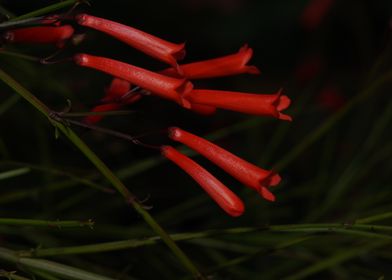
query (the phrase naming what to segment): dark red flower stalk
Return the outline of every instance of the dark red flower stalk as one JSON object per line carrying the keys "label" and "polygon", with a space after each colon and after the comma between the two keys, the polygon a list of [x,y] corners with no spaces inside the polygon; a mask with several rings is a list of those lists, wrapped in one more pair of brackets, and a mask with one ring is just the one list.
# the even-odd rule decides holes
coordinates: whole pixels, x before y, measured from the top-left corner
{"label": "dark red flower stalk", "polygon": [[98,70],[127,81],[163,98],[175,101],[186,108],[191,108],[189,101],[183,98],[183,94],[191,91],[193,87],[193,84],[183,79],[177,79],[165,76],[151,71],[118,61],[112,59],[84,54],[77,54],[74,58],[75,63],[81,66],[92,68]]}
{"label": "dark red flower stalk", "polygon": [[255,66],[250,66],[246,65],[249,61],[253,54],[253,50],[246,45],[244,45],[237,53],[225,56],[212,59],[185,64],[180,65],[182,72],[181,76],[178,72],[176,68],[169,68],[162,71],[161,73],[174,77],[184,77],[188,79],[195,79],[212,78],[226,76],[236,75],[245,73],[254,74],[260,74],[259,69]]}
{"label": "dark red flower stalk", "polygon": [[[108,103],[96,106],[90,111],[94,112],[98,112],[113,111],[121,109],[125,104],[131,104],[137,101],[141,98],[140,94],[135,95],[131,95],[131,96],[127,98],[122,97],[129,92],[131,88],[131,84],[127,81],[117,78],[113,78],[113,79],[110,85],[105,91],[105,97],[101,99],[101,102]],[[102,120],[104,116],[102,115],[90,115],[92,116],[87,116],[84,120],[85,123],[94,124]]]}
{"label": "dark red flower stalk", "polygon": [[[121,104],[115,103],[107,103],[109,104],[104,104],[96,106],[90,111],[93,112],[101,112],[114,111],[119,110],[122,106]],[[105,117],[102,115],[89,115],[84,118],[83,122],[89,124],[94,124],[102,120]]]}
{"label": "dark red flower stalk", "polygon": [[303,27],[311,31],[316,29],[322,22],[323,21],[333,5],[335,1],[336,0],[310,0],[308,5],[306,7],[301,15],[300,20]]}
{"label": "dark red flower stalk", "polygon": [[177,68],[177,60],[182,59],[185,55],[184,44],[175,44],[164,40],[139,30],[116,22],[86,14],[81,14],[76,16],[77,24],[98,30],[112,36],[121,41],[157,59],[167,63]]}
{"label": "dark red flower stalk", "polygon": [[173,140],[177,141],[189,147],[199,153],[224,170],[243,184],[254,189],[261,194],[263,198],[271,201],[275,201],[275,197],[266,187],[276,186],[281,180],[279,175],[271,171],[264,170],[242,159],[222,148],[202,138],[176,127],[169,128],[169,137]]}
{"label": "dark red flower stalk", "polygon": [[194,179],[209,195],[225,212],[234,217],[242,215],[244,211],[244,205],[240,198],[237,196],[229,189],[210,173],[194,161],[188,157],[182,154],[172,147],[170,146],[163,146],[161,149],[162,155],[174,163],[182,169]]}
{"label": "dark red flower stalk", "polygon": [[291,117],[280,112],[289,107],[291,101],[286,95],[282,95],[282,90],[280,90],[275,94],[255,94],[238,92],[211,90],[193,90],[183,96],[192,104],[200,104],[234,111],[256,115],[269,116],[284,120],[292,121]]}
{"label": "dark red flower stalk", "polygon": [[56,44],[60,46],[64,41],[68,39],[73,35],[74,31],[73,27],[69,25],[64,25],[62,26],[43,26],[22,28],[8,31],[3,35],[6,41],[10,43],[21,43],[44,44]]}

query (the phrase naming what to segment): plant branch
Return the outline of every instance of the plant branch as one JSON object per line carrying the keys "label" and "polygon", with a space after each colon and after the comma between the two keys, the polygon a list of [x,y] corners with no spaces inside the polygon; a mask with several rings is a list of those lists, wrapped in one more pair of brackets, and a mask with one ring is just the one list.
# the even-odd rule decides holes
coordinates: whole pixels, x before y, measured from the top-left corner
{"label": "plant branch", "polygon": [[146,222],[162,239],[184,266],[187,270],[191,272],[193,276],[200,279],[204,278],[189,258],[175,243],[166,232],[143,207],[136,198],[105,164],[82,140],[72,129],[56,118],[56,114],[51,110],[31,93],[6,73],[0,69],[0,79],[13,89],[45,116],[47,117],[54,127],[60,131],[84,154],[123,197],[143,218]]}

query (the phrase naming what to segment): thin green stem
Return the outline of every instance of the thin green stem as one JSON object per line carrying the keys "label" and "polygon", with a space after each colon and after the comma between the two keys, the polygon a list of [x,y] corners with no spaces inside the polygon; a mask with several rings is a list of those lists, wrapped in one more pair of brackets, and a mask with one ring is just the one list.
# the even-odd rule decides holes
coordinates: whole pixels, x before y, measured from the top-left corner
{"label": "thin green stem", "polygon": [[16,104],[22,98],[18,95],[15,95],[10,97],[6,100],[0,105],[0,115],[4,114],[6,112]]}
{"label": "thin green stem", "polygon": [[280,161],[275,165],[274,170],[280,170],[284,168],[300,155],[304,151],[311,145],[319,139],[326,133],[354,107],[359,103],[365,99],[370,95],[376,92],[382,86],[386,83],[392,81],[392,70],[382,76],[368,87],[361,92],[343,107],[336,113],[330,117],[321,125],[307,136],[300,144],[296,146]]}
{"label": "thin green stem", "polygon": [[56,228],[73,228],[86,227],[92,228],[94,224],[94,222],[90,219],[86,221],[48,221],[44,220],[26,219],[3,218],[0,218],[0,225],[25,226],[41,227]]}
{"label": "thin green stem", "polygon": [[[392,240],[392,235],[381,233],[378,232],[392,232],[392,226],[358,224],[350,225],[331,223],[325,224],[302,224],[282,225],[268,226],[260,228],[236,228],[221,230],[211,230],[202,232],[174,234],[170,237],[176,241],[182,241],[205,238],[207,237],[238,234],[270,232],[279,232],[294,233],[299,232],[309,234],[315,234],[319,233],[334,234],[336,233],[354,236]],[[38,257],[73,254],[84,254],[111,251],[134,248],[156,244],[160,242],[160,237],[156,236],[140,240],[141,239],[126,240],[78,246],[42,249],[38,248],[33,250],[20,252],[20,255],[26,257]]]}
{"label": "thin green stem", "polygon": [[23,162],[9,161],[0,161],[0,165],[8,165],[19,166],[33,170],[44,172],[49,174],[68,177],[74,181],[89,187],[108,193],[113,191],[113,190],[101,185],[94,182],[92,180],[85,177],[84,178],[62,170],[53,168],[49,168],[45,166],[37,165]]}
{"label": "thin green stem", "polygon": [[30,168],[26,167],[22,167],[24,168],[20,168],[7,171],[3,172],[0,173],[0,180],[8,179],[11,178],[23,175],[30,172],[31,171]]}
{"label": "thin green stem", "polygon": [[137,200],[135,196],[130,192],[122,182],[81,139],[70,127],[66,126],[58,120],[52,117],[53,112],[30,92],[8,75],[4,71],[0,70],[0,79],[2,80],[24,98],[47,118],[55,128],[59,130],[80,150],[124,198],[143,218],[158,236],[159,235],[166,244],[189,272],[191,272],[193,276],[200,279],[204,278],[189,258],[176,244],[157,222],[155,220],[143,207]]}
{"label": "thin green stem", "polygon": [[9,57],[14,57],[30,61],[35,62],[39,62],[40,59],[34,56],[29,55],[21,53],[9,51],[4,50],[0,50],[0,55],[11,56]]}
{"label": "thin green stem", "polygon": [[30,18],[40,16],[59,10],[73,5],[79,1],[77,0],[66,0],[40,9],[33,11],[23,15],[12,18],[10,21],[16,21]]}
{"label": "thin green stem", "polygon": [[30,280],[29,278],[23,277],[16,274],[16,271],[6,271],[2,269],[0,269],[0,278],[6,278],[10,280]]}
{"label": "thin green stem", "polygon": [[361,246],[357,246],[351,249],[345,249],[334,255],[330,257],[323,260],[317,262],[313,265],[308,266],[304,269],[284,279],[287,280],[293,280],[304,279],[304,278],[331,267],[335,267],[337,265],[347,261],[369,251],[371,251],[384,246],[390,244],[391,241],[382,241],[376,242],[368,244]]}
{"label": "thin green stem", "polygon": [[73,267],[50,261],[38,259],[20,258],[14,251],[4,248],[0,248],[0,259],[5,261],[26,267],[29,269],[42,271],[48,273],[67,279],[90,280],[114,280],[113,278],[109,278],[101,275],[96,274]]}
{"label": "thin green stem", "polygon": [[360,219],[357,220],[356,223],[361,224],[367,224],[376,222],[382,220],[391,219],[392,217],[392,212],[387,212],[385,213],[379,214],[372,216]]}

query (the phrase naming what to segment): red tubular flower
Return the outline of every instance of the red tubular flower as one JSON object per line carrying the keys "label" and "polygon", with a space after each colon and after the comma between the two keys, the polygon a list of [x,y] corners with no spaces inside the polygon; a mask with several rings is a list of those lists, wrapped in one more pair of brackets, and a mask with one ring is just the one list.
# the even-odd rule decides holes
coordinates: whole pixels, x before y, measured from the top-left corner
{"label": "red tubular flower", "polygon": [[131,85],[128,81],[121,79],[117,78],[113,78],[113,79],[109,87],[105,91],[105,97],[100,101],[109,103],[114,102],[124,104],[130,104],[134,103],[139,100],[142,96],[138,93],[132,94],[127,97],[126,96],[131,90]]}
{"label": "red tubular flower", "polygon": [[[114,78],[111,83],[109,87],[105,91],[105,97],[101,101],[108,104],[104,104],[96,106],[90,111],[94,112],[98,112],[113,111],[121,109],[125,104],[131,104],[137,101],[141,98],[140,94],[136,95],[132,95],[128,98],[122,99],[124,95],[125,95],[129,92],[131,88],[131,84],[127,81],[118,78]],[[84,120],[85,123],[94,124],[102,120],[104,116],[102,115],[90,115],[92,116],[87,116]]]}
{"label": "red tubular flower", "polygon": [[[115,103],[107,103],[109,104],[105,104],[99,105],[95,107],[90,111],[92,112],[101,112],[114,111],[119,110],[122,106],[121,104]],[[104,116],[102,115],[90,115],[86,117],[85,117],[83,121],[84,122],[88,124],[94,124],[102,120]]]}
{"label": "red tubular flower", "polygon": [[249,114],[276,117],[274,118],[291,121],[291,117],[280,112],[289,106],[291,101],[286,95],[282,95],[282,90],[280,90],[275,94],[254,94],[238,92],[211,90],[193,90],[183,96],[192,104],[200,104]]}
{"label": "red tubular flower", "polygon": [[244,207],[243,203],[239,197],[237,196],[229,189],[210,173],[198,164],[188,157],[182,154],[172,147],[170,146],[163,146],[161,149],[162,155],[174,163],[182,169],[192,177],[209,195],[225,212],[232,216],[236,217],[242,215],[244,211]]}
{"label": "red tubular flower", "polygon": [[76,54],[74,58],[75,63],[82,66],[96,69],[129,82],[164,98],[175,101],[186,108],[190,108],[190,102],[183,98],[182,95],[192,90],[193,84],[183,79],[177,79],[169,77],[140,68],[135,66],[111,59],[107,58],[94,56],[86,54]]}
{"label": "red tubular flower", "polygon": [[316,29],[322,22],[323,21],[333,5],[335,1],[336,0],[310,0],[308,5],[306,7],[301,15],[300,19],[302,26],[311,31]]}
{"label": "red tubular flower", "polygon": [[202,138],[176,127],[169,128],[169,137],[173,140],[177,141],[189,147],[199,153],[224,170],[239,181],[245,185],[256,190],[267,200],[274,201],[276,197],[266,188],[272,186],[276,186],[281,180],[280,176],[273,172],[262,169],[244,160],[214,144]]}
{"label": "red tubular flower", "polygon": [[261,74],[258,68],[254,66],[250,66],[246,65],[251,58],[253,54],[253,50],[246,45],[244,45],[237,53],[217,58],[186,64],[180,65],[182,71],[182,75],[179,74],[175,68],[169,68],[162,71],[163,74],[175,77],[180,77],[182,76],[189,79],[195,79],[212,78],[225,76],[236,75],[245,73],[254,74]]}
{"label": "red tubular flower", "polygon": [[57,44],[61,45],[64,41],[70,38],[74,34],[74,29],[69,25],[64,25],[62,26],[43,26],[23,28],[12,30],[5,33],[4,37],[7,42],[14,43],[22,43],[45,44]]}
{"label": "red tubular flower", "polygon": [[86,14],[81,14],[76,16],[77,24],[98,30],[112,36],[121,41],[157,59],[167,63],[177,68],[177,60],[182,59],[185,55],[184,44],[175,44],[164,40],[129,26],[124,25],[116,22]]}

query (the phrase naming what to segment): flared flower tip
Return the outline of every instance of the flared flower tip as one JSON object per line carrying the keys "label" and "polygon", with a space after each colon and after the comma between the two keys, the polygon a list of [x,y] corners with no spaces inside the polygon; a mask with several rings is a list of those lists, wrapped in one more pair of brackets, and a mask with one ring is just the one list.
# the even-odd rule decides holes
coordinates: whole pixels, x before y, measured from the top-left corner
{"label": "flared flower tip", "polygon": [[248,44],[244,44],[240,49],[238,53],[240,54],[244,54],[242,64],[245,70],[246,70],[245,73],[251,74],[258,75],[261,73],[259,69],[255,66],[251,65],[250,66],[246,65],[252,57],[253,55],[253,49],[248,46]]}
{"label": "flared flower tip", "polygon": [[266,187],[262,186],[259,190],[259,194],[265,199],[269,201],[274,202],[276,199],[274,194],[269,191]]}
{"label": "flared flower tip", "polygon": [[276,108],[277,118],[281,119],[282,120],[292,121],[292,117],[288,115],[281,113],[281,112],[289,107],[291,103],[291,101],[289,97],[285,95],[283,95],[283,89],[280,89],[278,93],[277,92],[277,97],[273,104]]}
{"label": "flared flower tip", "polygon": [[279,174],[272,171],[270,171],[269,175],[260,181],[260,185],[268,187],[273,187],[278,185],[281,181],[281,176]]}
{"label": "flared flower tip", "polygon": [[179,98],[179,101],[180,105],[187,109],[191,109],[192,107],[192,105],[190,101],[185,98],[187,94],[188,94],[192,91],[194,86],[193,85],[192,83],[185,79],[181,79],[181,83],[175,89],[178,94]]}
{"label": "flared flower tip", "polygon": [[177,45],[179,46],[173,51],[171,55],[172,55],[175,60],[181,60],[185,58],[186,54],[185,45],[186,44],[185,42]]}
{"label": "flared flower tip", "polygon": [[261,185],[258,191],[261,196],[267,200],[271,201],[275,201],[276,200],[275,195],[268,190],[269,187],[273,187],[278,185],[281,181],[281,177],[279,174],[272,171],[271,171],[269,175],[260,181],[259,184]]}

